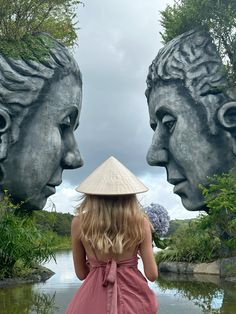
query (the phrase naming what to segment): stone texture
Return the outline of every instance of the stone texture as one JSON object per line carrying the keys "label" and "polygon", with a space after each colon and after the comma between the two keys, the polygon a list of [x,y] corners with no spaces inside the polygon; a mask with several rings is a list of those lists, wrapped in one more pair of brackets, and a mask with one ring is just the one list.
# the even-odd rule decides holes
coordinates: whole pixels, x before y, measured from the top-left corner
{"label": "stone texture", "polygon": [[210,263],[198,263],[192,264],[194,263],[172,262],[161,262],[158,266],[160,272],[170,272],[180,274],[200,274],[217,275],[221,277],[227,278],[231,281],[235,281],[236,275],[236,257],[230,257],[232,258],[228,258],[220,259]]}
{"label": "stone texture", "polygon": [[74,135],[74,131],[78,124],[82,101],[82,80],[79,68],[74,58],[66,47],[48,35],[52,44],[48,56],[45,60],[37,61],[8,58],[0,54],[0,199],[4,190],[8,190],[15,203],[23,202],[22,207],[29,211],[43,208],[49,196],[55,193],[56,187],[61,184],[63,170],[81,167],[83,163]]}
{"label": "stone texture", "polygon": [[146,94],[148,103],[150,119],[150,125],[154,132],[152,143],[147,155],[147,161],[152,166],[165,167],[167,174],[167,181],[174,186],[173,192],[181,197],[183,205],[187,210],[194,211],[203,210],[208,211],[203,195],[198,184],[208,185],[208,177],[218,174],[234,172],[236,167],[236,136],[235,132],[236,124],[236,101],[235,88],[230,88],[224,71],[222,61],[216,48],[209,34],[205,32],[192,30],[181,35],[168,42],[159,52],[149,68]]}
{"label": "stone texture", "polygon": [[236,257],[231,257],[233,258],[226,258],[221,260],[220,269],[221,278],[222,277],[236,277]]}
{"label": "stone texture", "polygon": [[202,274],[209,274],[220,275],[220,261],[218,260],[211,263],[204,263],[196,264],[193,268],[193,273]]}
{"label": "stone texture", "polygon": [[194,265],[189,263],[183,262],[161,262],[158,266],[159,270],[163,272],[171,272],[181,274],[191,274],[193,273]]}
{"label": "stone texture", "polygon": [[10,286],[15,286],[26,283],[31,283],[44,282],[53,276],[55,273],[51,270],[47,268],[40,265],[31,270],[30,273],[29,273],[23,277],[20,277],[8,278],[0,280],[0,288],[2,288]]}

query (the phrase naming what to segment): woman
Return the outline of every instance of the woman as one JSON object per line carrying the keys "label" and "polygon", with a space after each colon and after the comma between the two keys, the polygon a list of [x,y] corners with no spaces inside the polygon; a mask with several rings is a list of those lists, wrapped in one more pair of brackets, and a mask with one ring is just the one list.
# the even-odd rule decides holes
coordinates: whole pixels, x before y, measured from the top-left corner
{"label": "woman", "polygon": [[146,187],[126,168],[112,156],[101,165],[76,189],[85,194],[83,200],[77,211],[77,215],[72,222],[72,246],[75,271],[79,279],[85,280],[68,306],[66,314],[135,314],[157,314],[157,302],[155,294],[148,286],[147,281],[137,268],[138,259],[137,252],[141,256],[144,266],[144,273],[151,282],[157,278],[157,266],[153,255],[152,246],[151,225],[140,207],[135,194],[147,191]]}

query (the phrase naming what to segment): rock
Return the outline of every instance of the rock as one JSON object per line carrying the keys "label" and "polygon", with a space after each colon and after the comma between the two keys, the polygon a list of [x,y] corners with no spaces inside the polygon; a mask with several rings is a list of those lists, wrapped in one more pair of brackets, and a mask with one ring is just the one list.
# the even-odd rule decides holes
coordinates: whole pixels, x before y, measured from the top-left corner
{"label": "rock", "polygon": [[224,278],[229,278],[225,280],[234,281],[236,277],[236,257],[229,257],[231,258],[227,258],[219,259],[213,262],[207,263],[198,263],[176,262],[162,262],[158,265],[160,272],[171,272],[179,274],[202,274],[217,275]]}
{"label": "rock", "polygon": [[227,281],[231,282],[236,283],[236,277],[225,277],[224,280]]}
{"label": "rock", "polygon": [[236,277],[236,257],[230,257],[232,258],[227,258],[221,259],[220,270],[221,277]]}
{"label": "rock", "polygon": [[172,272],[182,274],[192,274],[193,272],[193,264],[185,262],[161,262],[158,267],[160,271],[165,272]]}
{"label": "rock", "polygon": [[49,269],[42,266],[38,266],[34,268],[30,273],[23,277],[7,278],[0,280],[0,288],[10,286],[15,286],[21,284],[27,283],[31,283],[44,282],[55,274],[54,272]]}
{"label": "rock", "polygon": [[209,263],[205,263],[195,264],[193,267],[193,273],[200,274],[207,274],[216,275],[220,275],[220,260],[216,260],[216,261]]}

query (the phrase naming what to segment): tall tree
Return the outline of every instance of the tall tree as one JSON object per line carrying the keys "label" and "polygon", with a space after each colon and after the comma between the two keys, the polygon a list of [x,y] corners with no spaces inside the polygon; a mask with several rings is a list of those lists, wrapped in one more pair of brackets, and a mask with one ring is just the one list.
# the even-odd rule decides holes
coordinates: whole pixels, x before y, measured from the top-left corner
{"label": "tall tree", "polygon": [[209,31],[218,49],[226,68],[230,81],[236,82],[236,0],[176,0],[173,6],[168,5],[164,11],[161,11],[161,23],[164,29],[163,33],[160,33],[165,44],[166,43],[175,37],[183,33],[192,29],[203,29]]}
{"label": "tall tree", "polygon": [[77,6],[82,1],[76,0],[14,0],[8,1],[4,0],[0,0],[0,39],[3,40],[14,40],[12,41],[20,40],[27,35],[37,32],[46,32],[63,43],[67,46],[72,47],[75,43],[77,38],[76,29],[77,22],[75,10]]}

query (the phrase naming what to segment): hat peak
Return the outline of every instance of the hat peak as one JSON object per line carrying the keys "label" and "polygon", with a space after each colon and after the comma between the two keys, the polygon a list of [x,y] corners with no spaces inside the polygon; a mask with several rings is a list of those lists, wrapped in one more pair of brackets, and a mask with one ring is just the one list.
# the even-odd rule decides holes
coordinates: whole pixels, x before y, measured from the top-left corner
{"label": "hat peak", "polygon": [[87,177],[76,189],[78,191],[86,194],[99,195],[120,195],[133,194],[145,192],[149,189],[136,177],[136,176],[117,159],[113,156],[110,156]]}

